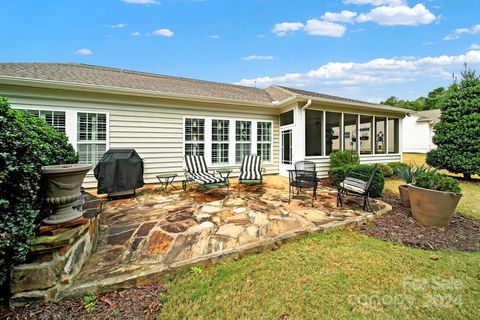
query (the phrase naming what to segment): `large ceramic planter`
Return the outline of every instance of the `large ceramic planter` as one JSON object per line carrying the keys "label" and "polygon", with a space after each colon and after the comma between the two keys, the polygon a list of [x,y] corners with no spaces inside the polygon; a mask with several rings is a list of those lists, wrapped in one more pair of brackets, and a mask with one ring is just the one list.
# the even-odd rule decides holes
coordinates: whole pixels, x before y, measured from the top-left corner
{"label": "large ceramic planter", "polygon": [[409,208],[411,207],[410,202],[409,192],[408,185],[400,185],[398,186],[400,197],[400,199],[402,204],[405,208]]}
{"label": "large ceramic planter", "polygon": [[448,227],[462,194],[432,190],[418,187],[413,185],[409,185],[408,188],[412,213],[414,218],[421,223],[428,226]]}
{"label": "large ceramic planter", "polygon": [[71,221],[77,219],[82,216],[83,213],[79,210],[73,208],[74,203],[81,197],[80,189],[86,175],[91,168],[91,165],[79,164],[68,164],[64,165],[45,166],[42,171],[48,183],[47,192],[46,194],[48,203],[54,207],[54,213],[43,221],[46,224],[59,224]]}

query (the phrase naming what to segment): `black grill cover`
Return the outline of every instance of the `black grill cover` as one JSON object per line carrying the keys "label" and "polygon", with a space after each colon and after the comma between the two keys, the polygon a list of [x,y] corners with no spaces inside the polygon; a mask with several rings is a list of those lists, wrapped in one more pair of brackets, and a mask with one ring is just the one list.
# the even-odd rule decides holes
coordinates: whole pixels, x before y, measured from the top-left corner
{"label": "black grill cover", "polygon": [[96,166],[94,170],[94,175],[98,181],[97,192],[99,194],[103,194],[121,191],[133,190],[144,186],[143,174],[144,170],[143,161],[134,149],[110,149],[104,154],[102,158]]}

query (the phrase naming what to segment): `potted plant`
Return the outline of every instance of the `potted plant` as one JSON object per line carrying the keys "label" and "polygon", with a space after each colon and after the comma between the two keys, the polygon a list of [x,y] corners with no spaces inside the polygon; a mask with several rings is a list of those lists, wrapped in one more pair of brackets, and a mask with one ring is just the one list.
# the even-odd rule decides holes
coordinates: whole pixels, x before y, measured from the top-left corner
{"label": "potted plant", "polygon": [[429,226],[433,226],[444,227],[448,226],[454,213],[459,201],[462,196],[458,181],[453,178],[437,172],[422,172],[416,177],[414,183],[410,184],[408,188],[413,217],[422,224]]}
{"label": "potted plant", "polygon": [[396,176],[405,181],[405,184],[398,186],[400,197],[401,202],[404,207],[409,208],[411,207],[409,194],[408,185],[413,183],[415,177],[421,173],[426,172],[430,169],[424,165],[420,166],[415,165],[415,167],[408,165],[398,166],[395,170]]}

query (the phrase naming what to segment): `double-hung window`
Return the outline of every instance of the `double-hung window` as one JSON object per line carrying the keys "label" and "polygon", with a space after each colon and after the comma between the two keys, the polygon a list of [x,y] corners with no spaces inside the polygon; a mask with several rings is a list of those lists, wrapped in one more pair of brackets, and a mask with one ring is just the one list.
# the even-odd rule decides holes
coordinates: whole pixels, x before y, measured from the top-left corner
{"label": "double-hung window", "polygon": [[212,122],[212,164],[216,165],[223,164],[228,164],[229,160],[229,120],[221,120],[213,119]]}
{"label": "double-hung window", "polygon": [[107,118],[105,113],[91,113],[77,112],[77,150],[79,157],[79,163],[82,163],[95,165],[101,158],[105,152],[107,147]]}
{"label": "double-hung window", "polygon": [[205,156],[205,119],[197,118],[185,118],[185,155],[200,155]]}
{"label": "double-hung window", "polygon": [[236,130],[235,140],[236,144],[236,163],[239,164],[243,161],[244,156],[251,154],[252,122],[250,121],[237,121],[235,126]]}
{"label": "double-hung window", "polygon": [[261,158],[262,162],[272,162],[272,122],[262,122],[258,121],[257,124],[257,153]]}

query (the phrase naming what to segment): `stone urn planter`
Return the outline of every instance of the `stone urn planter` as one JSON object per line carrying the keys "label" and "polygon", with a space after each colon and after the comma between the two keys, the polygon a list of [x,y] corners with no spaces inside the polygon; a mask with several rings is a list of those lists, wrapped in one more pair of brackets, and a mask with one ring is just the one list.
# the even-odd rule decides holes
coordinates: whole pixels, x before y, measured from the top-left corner
{"label": "stone urn planter", "polygon": [[419,187],[409,184],[408,189],[412,213],[414,218],[421,223],[428,226],[447,227],[449,224],[462,195],[461,193],[457,193],[432,190]]}
{"label": "stone urn planter", "polygon": [[48,183],[48,189],[46,195],[48,204],[55,206],[54,213],[42,222],[46,224],[59,224],[71,221],[80,218],[84,212],[73,208],[74,203],[81,197],[80,189],[86,175],[92,166],[83,164],[66,164],[64,165],[55,165],[43,167],[42,173],[45,177]]}
{"label": "stone urn planter", "polygon": [[400,199],[402,204],[405,208],[409,208],[411,207],[409,193],[408,185],[400,185],[398,186],[400,197]]}

